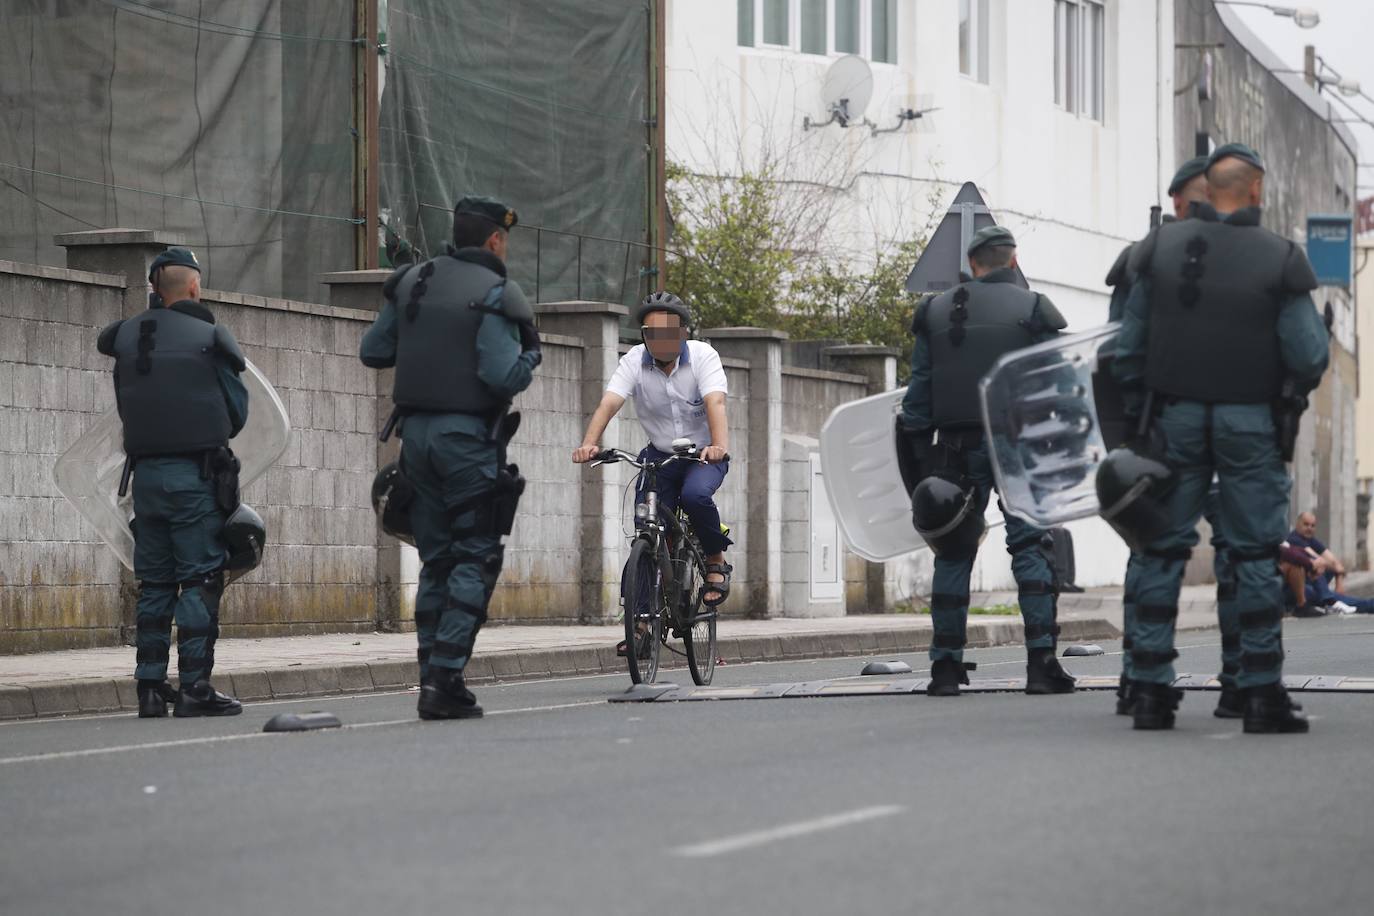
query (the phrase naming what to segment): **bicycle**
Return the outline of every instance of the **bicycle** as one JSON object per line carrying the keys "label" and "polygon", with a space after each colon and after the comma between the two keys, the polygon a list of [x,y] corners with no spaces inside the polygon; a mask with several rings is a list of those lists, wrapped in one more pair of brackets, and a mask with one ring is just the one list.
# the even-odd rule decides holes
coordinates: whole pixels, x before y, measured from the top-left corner
{"label": "bicycle", "polygon": [[[627,663],[633,684],[655,682],[663,646],[675,654],[685,655],[694,683],[703,687],[711,682],[717,659],[717,611],[703,606],[703,597],[709,586],[702,549],[681,506],[672,513],[660,512],[656,479],[661,468],[678,461],[704,462],[694,444],[679,439],[673,443],[673,454],[657,461],[641,461],[636,455],[617,449],[601,449],[592,460],[593,466],[624,462],[638,469],[636,484],[642,482],[641,499],[635,506],[636,527],[622,580]],[[670,636],[683,639],[683,653],[668,644]]]}

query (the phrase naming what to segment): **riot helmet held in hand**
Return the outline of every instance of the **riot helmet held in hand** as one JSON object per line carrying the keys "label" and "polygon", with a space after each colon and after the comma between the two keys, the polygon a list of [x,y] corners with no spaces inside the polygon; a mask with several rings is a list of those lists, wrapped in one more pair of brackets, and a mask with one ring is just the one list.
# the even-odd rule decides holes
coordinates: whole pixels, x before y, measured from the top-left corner
{"label": "riot helmet held in hand", "polygon": [[227,519],[224,526],[222,536],[227,549],[226,570],[230,575],[231,581],[253,570],[260,564],[265,546],[266,530],[264,521],[254,509],[245,503],[240,503]]}
{"label": "riot helmet held in hand", "polygon": [[1123,539],[1134,552],[1142,552],[1148,544],[1162,535],[1169,526],[1169,515],[1165,502],[1177,482],[1174,472],[1163,460],[1143,446],[1135,443],[1129,443],[1111,451],[1098,468],[1096,476],[1096,491],[1100,505],[1099,514]]}
{"label": "riot helmet held in hand", "polygon": [[392,462],[383,467],[374,478],[371,490],[371,501],[380,526],[384,532],[414,547],[414,533],[409,514],[409,510],[415,494],[412,485],[401,472],[398,463]]}
{"label": "riot helmet held in hand", "polygon": [[928,477],[918,484],[912,494],[913,523],[917,532],[938,556],[954,558],[971,555],[977,548],[986,530],[983,514],[978,508],[973,488],[965,489],[955,483],[940,477]]}

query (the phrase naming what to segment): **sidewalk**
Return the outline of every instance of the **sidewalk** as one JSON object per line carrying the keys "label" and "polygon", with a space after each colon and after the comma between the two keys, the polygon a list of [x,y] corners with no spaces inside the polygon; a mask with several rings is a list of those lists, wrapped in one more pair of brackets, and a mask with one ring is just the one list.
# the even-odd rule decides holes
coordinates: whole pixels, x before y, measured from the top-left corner
{"label": "sidewalk", "polygon": [[[414,633],[373,633],[221,640],[216,647],[215,683],[246,701],[402,689],[418,683]],[[0,657],[0,720],[136,709],[132,649],[124,646]],[[893,614],[816,619],[722,620],[719,626],[719,655],[726,664],[770,660],[921,653],[930,647],[931,623],[929,615]],[[483,630],[467,675],[472,685],[555,676],[626,673],[624,660],[615,656],[614,647],[624,631],[616,626],[491,626]],[[1122,621],[1120,588],[1060,596],[1061,644],[1118,638]],[[1020,644],[1023,635],[1020,616],[971,615],[967,629],[970,648]],[[1181,594],[1179,630],[1215,627],[1214,586],[1189,586]],[[1016,605],[1015,591],[972,595],[973,606]],[[1346,590],[1359,595],[1374,594],[1374,572],[1351,575]]]}

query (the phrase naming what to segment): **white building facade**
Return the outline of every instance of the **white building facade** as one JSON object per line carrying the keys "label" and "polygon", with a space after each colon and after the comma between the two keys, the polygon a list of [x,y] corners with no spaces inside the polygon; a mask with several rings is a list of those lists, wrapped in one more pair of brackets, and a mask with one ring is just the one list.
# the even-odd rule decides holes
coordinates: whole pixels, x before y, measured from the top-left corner
{"label": "white building facade", "polygon": [[[1103,277],[1123,246],[1148,232],[1150,207],[1160,202],[1173,170],[1173,0],[668,0],[666,79],[669,157],[690,170],[725,176],[770,165],[800,195],[822,187],[831,195],[818,248],[839,258],[871,260],[875,245],[913,238],[934,227],[963,182],[974,181],[999,222],[1016,234],[1021,265],[1032,287],[1052,298],[1076,331],[1104,323],[1109,295]],[[822,83],[836,58],[853,53],[868,61],[873,77],[872,102],[848,126],[805,127],[828,118]],[[1120,584],[1127,550],[1106,525],[1093,518],[1075,524],[1079,585]],[[975,591],[1015,587],[998,527],[985,543],[972,582]],[[931,556],[926,552],[889,568],[895,597],[926,594]],[[935,109],[914,122],[896,117],[906,109]]]}

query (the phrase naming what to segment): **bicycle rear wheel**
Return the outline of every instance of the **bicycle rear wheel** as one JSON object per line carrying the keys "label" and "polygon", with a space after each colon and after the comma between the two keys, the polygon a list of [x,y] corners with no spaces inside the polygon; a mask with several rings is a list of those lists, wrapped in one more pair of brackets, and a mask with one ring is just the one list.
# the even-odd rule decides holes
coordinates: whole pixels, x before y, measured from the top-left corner
{"label": "bicycle rear wheel", "polygon": [[654,683],[658,672],[666,607],[664,598],[666,590],[661,568],[650,540],[641,538],[634,540],[624,574],[626,657],[632,683]]}
{"label": "bicycle rear wheel", "polygon": [[[703,590],[700,586],[684,610],[683,618],[687,628],[683,638],[690,672],[695,684],[705,686],[710,684],[718,658],[717,649],[717,616],[714,608],[705,608],[702,600]],[[705,582],[704,577],[698,569],[698,582]]]}

